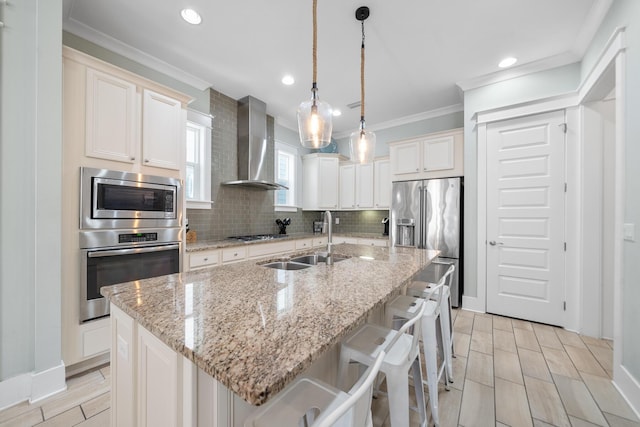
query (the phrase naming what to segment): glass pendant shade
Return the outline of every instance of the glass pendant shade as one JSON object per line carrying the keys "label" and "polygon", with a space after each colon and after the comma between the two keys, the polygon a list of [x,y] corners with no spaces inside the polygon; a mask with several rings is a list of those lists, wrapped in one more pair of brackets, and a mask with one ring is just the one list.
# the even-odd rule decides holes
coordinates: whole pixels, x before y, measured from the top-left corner
{"label": "glass pendant shade", "polygon": [[368,163],[373,163],[375,154],[376,137],[375,133],[363,129],[362,127],[361,129],[352,133],[350,137],[350,160],[361,164]]}
{"label": "glass pendant shade", "polygon": [[327,103],[319,100],[315,92],[311,99],[302,102],[299,106],[297,112],[298,123],[301,145],[306,148],[313,149],[318,149],[323,148],[329,145],[331,141],[332,127],[332,107]]}

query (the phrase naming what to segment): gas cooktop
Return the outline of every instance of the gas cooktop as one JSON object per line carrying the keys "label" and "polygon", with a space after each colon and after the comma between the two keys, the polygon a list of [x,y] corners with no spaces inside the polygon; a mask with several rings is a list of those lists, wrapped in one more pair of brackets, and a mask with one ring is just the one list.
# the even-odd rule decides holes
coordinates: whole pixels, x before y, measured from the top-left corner
{"label": "gas cooktop", "polygon": [[245,242],[254,241],[271,240],[280,238],[287,237],[287,235],[273,234],[255,234],[257,235],[234,236],[229,237],[227,239],[240,241]]}

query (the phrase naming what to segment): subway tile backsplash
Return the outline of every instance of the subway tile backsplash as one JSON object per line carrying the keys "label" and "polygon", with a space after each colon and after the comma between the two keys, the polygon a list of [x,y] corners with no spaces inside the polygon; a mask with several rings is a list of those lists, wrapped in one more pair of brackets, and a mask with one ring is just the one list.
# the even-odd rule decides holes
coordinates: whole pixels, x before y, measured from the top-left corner
{"label": "subway tile backsplash", "polygon": [[[212,135],[212,158],[211,171],[213,207],[209,210],[187,209],[190,228],[196,231],[198,240],[214,240],[236,235],[257,234],[276,234],[279,230],[274,219],[291,217],[291,224],[287,228],[287,233],[312,232],[313,221],[321,219],[322,212],[301,211],[293,212],[274,212],[274,191],[255,190],[239,187],[228,187],[220,184],[225,181],[237,179],[237,101],[211,89],[211,114],[214,115]],[[340,218],[340,224],[332,226],[335,232],[382,233],[383,227],[381,220],[388,215],[388,211],[334,211],[333,218]],[[268,153],[266,164],[268,170],[273,175],[274,119],[267,115]]]}

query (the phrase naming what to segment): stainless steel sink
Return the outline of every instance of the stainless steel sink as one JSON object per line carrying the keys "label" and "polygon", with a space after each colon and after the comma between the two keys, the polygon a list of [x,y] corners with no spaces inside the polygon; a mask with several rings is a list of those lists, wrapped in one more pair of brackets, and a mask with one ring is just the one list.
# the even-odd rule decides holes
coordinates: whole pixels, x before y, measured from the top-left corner
{"label": "stainless steel sink", "polygon": [[312,266],[309,264],[305,264],[288,261],[277,261],[279,262],[274,262],[262,264],[262,266],[270,268],[285,270],[297,270],[306,269]]}
{"label": "stainless steel sink", "polygon": [[[311,254],[313,255],[308,255],[296,257],[291,259],[291,263],[292,262],[307,264],[312,265],[316,265],[319,263],[326,263],[326,256],[322,254]],[[333,255],[333,262],[340,262],[348,258],[344,257]]]}

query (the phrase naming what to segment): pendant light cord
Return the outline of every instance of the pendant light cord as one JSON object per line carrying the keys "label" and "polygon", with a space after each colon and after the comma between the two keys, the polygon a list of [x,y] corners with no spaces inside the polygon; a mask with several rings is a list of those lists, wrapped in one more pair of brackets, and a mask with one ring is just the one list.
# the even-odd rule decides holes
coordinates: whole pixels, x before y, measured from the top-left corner
{"label": "pendant light cord", "polygon": [[317,0],[313,0],[313,47],[312,51],[313,57],[313,79],[312,77],[313,86],[312,90],[316,89],[317,75]]}
{"label": "pendant light cord", "polygon": [[361,54],[361,128],[365,129],[364,128],[365,104],[365,79],[364,75],[365,65],[365,39],[364,24],[364,20],[361,21],[362,27],[362,31]]}

